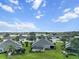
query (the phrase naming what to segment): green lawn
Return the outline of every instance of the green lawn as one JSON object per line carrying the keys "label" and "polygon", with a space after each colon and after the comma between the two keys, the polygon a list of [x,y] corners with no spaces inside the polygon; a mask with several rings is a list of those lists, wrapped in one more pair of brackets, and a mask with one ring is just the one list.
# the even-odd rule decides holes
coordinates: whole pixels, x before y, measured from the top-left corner
{"label": "green lawn", "polygon": [[[79,59],[79,57],[77,56],[72,56],[72,55],[68,57],[68,58],[64,56],[61,52],[62,50],[60,49],[62,49],[61,45],[63,45],[61,43],[57,43],[56,45],[56,49],[54,50],[46,50],[45,52],[33,53],[29,53],[29,49],[31,48],[27,47],[26,49],[26,53],[22,55],[17,55],[9,57],[12,59]],[[0,59],[6,59],[7,58],[5,54],[0,54]]]}

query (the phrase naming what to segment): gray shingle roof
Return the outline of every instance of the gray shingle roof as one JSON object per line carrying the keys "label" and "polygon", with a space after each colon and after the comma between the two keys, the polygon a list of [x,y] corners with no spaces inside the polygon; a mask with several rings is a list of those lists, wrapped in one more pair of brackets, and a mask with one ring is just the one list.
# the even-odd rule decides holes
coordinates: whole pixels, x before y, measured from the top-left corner
{"label": "gray shingle roof", "polygon": [[12,46],[16,49],[22,48],[22,45],[19,43],[10,39],[5,39],[4,41],[0,43],[0,48],[4,48],[8,46]]}
{"label": "gray shingle roof", "polygon": [[43,48],[44,47],[47,45],[52,46],[54,46],[54,44],[48,40],[46,39],[41,39],[37,41],[32,44],[32,48],[37,47]]}

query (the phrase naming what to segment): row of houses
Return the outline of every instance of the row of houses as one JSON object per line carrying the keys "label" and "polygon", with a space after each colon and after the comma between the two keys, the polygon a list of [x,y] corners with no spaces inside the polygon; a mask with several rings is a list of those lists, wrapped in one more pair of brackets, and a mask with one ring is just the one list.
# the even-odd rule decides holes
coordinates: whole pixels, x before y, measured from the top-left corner
{"label": "row of houses", "polygon": [[0,53],[7,51],[11,46],[13,49],[19,50],[17,49],[22,49],[23,48],[22,45],[22,41],[23,43],[26,42],[32,43],[31,51],[35,51],[33,52],[38,51],[45,51],[45,49],[53,49],[55,45],[54,44],[54,43],[46,38],[38,39],[36,41],[32,41],[25,39],[19,38],[19,41],[15,41],[10,38],[5,38],[5,40],[4,38],[2,42],[0,42]]}
{"label": "row of houses", "polygon": [[[4,38],[2,42],[0,42],[0,53],[7,51],[9,47],[13,47],[14,49],[18,50],[18,49],[22,49],[23,47],[22,47],[22,43],[21,42],[25,43],[24,42],[29,42],[29,43],[32,43],[32,46],[31,49],[33,51],[35,52],[35,51],[45,51],[46,49],[53,49],[55,47],[55,44],[54,43],[58,40],[59,40],[59,38],[61,38],[63,35],[61,36],[60,35],[55,35],[54,37],[52,34],[50,35],[51,36],[51,39],[48,40],[46,37],[47,35],[46,34],[42,34],[43,36],[45,36],[45,38],[42,38],[42,39],[38,39],[38,36],[41,36],[41,34],[38,34],[36,35],[36,40],[32,41],[31,40],[28,40],[26,39],[29,36],[25,34],[20,36],[16,34],[16,35],[10,35],[11,38],[8,37],[8,38]],[[14,36],[16,37],[16,36],[19,36],[19,41],[15,41],[11,39],[12,37],[14,37]],[[71,46],[70,43],[72,41],[66,42],[66,45],[64,46],[68,47]],[[78,38],[78,36],[75,36],[76,38]],[[58,38],[58,37],[60,37]]]}

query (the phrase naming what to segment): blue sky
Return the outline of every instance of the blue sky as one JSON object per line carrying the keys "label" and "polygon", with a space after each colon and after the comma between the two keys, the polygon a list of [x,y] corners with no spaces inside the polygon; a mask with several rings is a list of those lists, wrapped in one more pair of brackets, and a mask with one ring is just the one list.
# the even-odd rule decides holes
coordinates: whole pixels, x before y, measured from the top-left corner
{"label": "blue sky", "polygon": [[38,32],[36,31],[40,32],[42,31],[47,32],[45,31],[51,32],[72,31],[78,31],[79,29],[79,0],[0,0],[0,32],[26,32],[24,31],[29,32],[33,32],[31,31]]}

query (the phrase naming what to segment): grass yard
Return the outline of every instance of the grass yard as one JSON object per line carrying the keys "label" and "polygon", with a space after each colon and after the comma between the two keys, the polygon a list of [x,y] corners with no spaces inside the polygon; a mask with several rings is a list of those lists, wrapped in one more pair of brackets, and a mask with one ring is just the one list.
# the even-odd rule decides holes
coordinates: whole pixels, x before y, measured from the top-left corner
{"label": "grass yard", "polygon": [[[30,53],[29,51],[30,47],[27,47],[26,49],[26,53],[22,55],[16,55],[9,57],[12,59],[79,59],[79,57],[77,56],[72,56],[72,55],[68,57],[66,57],[60,52],[62,52],[61,48],[62,49],[61,45],[63,45],[61,43],[57,43],[56,45],[56,49],[54,50],[47,50],[44,52],[34,53]],[[0,59],[7,59],[6,55],[4,54],[0,54]]]}

